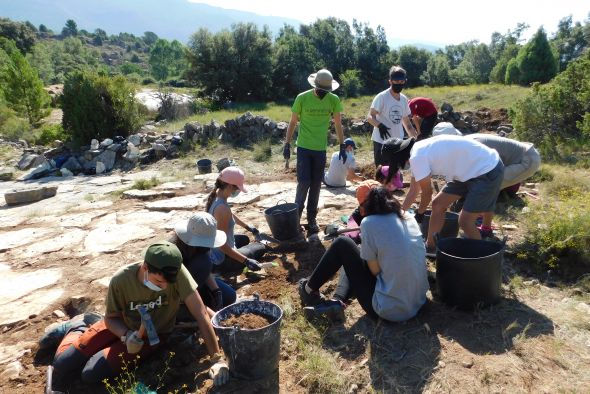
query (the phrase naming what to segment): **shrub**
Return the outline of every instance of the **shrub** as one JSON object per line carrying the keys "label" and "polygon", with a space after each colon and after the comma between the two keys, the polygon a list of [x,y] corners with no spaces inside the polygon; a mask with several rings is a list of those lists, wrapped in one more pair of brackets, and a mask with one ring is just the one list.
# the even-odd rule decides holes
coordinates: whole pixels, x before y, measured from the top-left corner
{"label": "shrub", "polygon": [[540,166],[542,167],[531,177],[526,181],[531,182],[539,183],[541,182],[552,181],[554,178],[554,173],[548,168],[544,166]]}
{"label": "shrub", "polygon": [[77,72],[68,77],[65,84],[62,98],[63,120],[64,129],[70,134],[75,142],[83,144],[94,138],[98,139],[111,138],[118,135],[126,136],[135,131],[140,125],[139,106],[134,98],[135,88],[122,76],[109,77],[90,72]]}
{"label": "shrub", "polygon": [[567,69],[558,75],[547,85],[534,84],[529,95],[515,105],[510,111],[516,135],[519,139],[532,142],[540,148],[545,157],[556,159],[563,158],[558,149],[561,143],[566,146],[574,144],[582,144],[590,139],[590,51],[586,51],[585,55],[569,63]]}
{"label": "shrub", "polygon": [[142,83],[143,85],[154,84],[156,82],[153,78],[149,77],[142,79]]}
{"label": "shrub", "polygon": [[4,138],[11,141],[18,141],[19,139],[23,139],[30,143],[34,140],[32,132],[32,128],[28,121],[24,119],[14,116],[6,118],[4,122],[0,123],[0,134]]}
{"label": "shrub", "polygon": [[253,155],[253,160],[257,162],[266,162],[270,160],[272,156],[272,152],[271,150],[272,146],[269,138],[268,140],[261,141],[261,142],[255,145]]}
{"label": "shrub", "polygon": [[360,79],[359,72],[358,70],[347,70],[341,74],[341,79],[343,95],[346,97],[358,97],[362,88],[362,83]]}
{"label": "shrub", "polygon": [[52,143],[56,140],[61,140],[59,141],[65,142],[69,137],[64,131],[62,125],[58,124],[52,125],[44,125],[39,129],[37,133],[37,137],[35,143],[39,145],[48,145]]}
{"label": "shrub", "polygon": [[544,189],[548,197],[545,203],[530,206],[530,212],[524,215],[525,239],[523,243],[517,246],[517,257],[531,262],[542,270],[551,269],[558,272],[567,278],[575,278],[590,270],[590,212],[589,208],[590,194],[590,186],[571,175],[565,175],[545,185]]}

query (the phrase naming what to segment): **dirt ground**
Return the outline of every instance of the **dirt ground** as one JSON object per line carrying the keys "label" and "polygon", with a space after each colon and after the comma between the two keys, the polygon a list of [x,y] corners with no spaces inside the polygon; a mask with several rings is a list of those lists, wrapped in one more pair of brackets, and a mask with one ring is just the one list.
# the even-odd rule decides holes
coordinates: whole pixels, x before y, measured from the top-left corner
{"label": "dirt ground", "polygon": [[[215,389],[207,375],[208,364],[205,350],[193,328],[178,327],[160,350],[137,369],[136,378],[161,392],[270,393],[339,392],[423,392],[427,393],[456,392],[522,393],[590,392],[590,313],[579,293],[519,264],[510,253],[511,247],[523,236],[519,228],[506,232],[509,238],[503,266],[502,300],[496,305],[467,312],[448,307],[437,298],[436,282],[431,283],[428,302],[416,317],[402,324],[370,320],[354,300],[346,310],[346,323],[339,325],[298,325],[301,313],[296,287],[297,280],[309,275],[331,242],[320,238],[283,245],[270,251],[263,260],[277,262],[278,266],[267,269],[264,276],[226,277],[242,297],[258,293],[262,299],[278,303],[285,310],[279,370],[269,377],[258,381],[231,380],[227,386]],[[2,346],[31,342],[30,349],[21,359],[24,370],[17,379],[0,378],[0,393],[38,393],[44,390],[46,369],[52,358],[52,353],[40,351],[35,343],[47,325],[59,320],[52,311],[63,310],[70,316],[82,310],[104,311],[105,287],[92,286],[85,272],[95,259],[108,259],[114,268],[136,261],[143,249],[155,240],[167,238],[171,232],[162,229],[148,238],[136,241],[119,251],[82,259],[76,255],[59,252],[45,254],[33,260],[24,258],[11,261],[11,267],[62,268],[67,294],[41,312],[13,325],[0,327]],[[242,156],[240,165],[247,169],[249,184],[279,180],[295,181],[294,169],[285,170],[280,158],[274,157],[269,163],[256,163]],[[332,383],[331,377],[314,376],[315,370],[307,364],[301,346],[316,346],[317,352],[330,360],[328,373],[340,379]],[[318,217],[321,228],[353,210],[353,204],[325,211]],[[262,215],[247,205],[233,209],[238,215],[247,217],[261,227],[267,226]],[[69,393],[104,393],[103,385],[89,386],[73,379]],[[116,199],[106,211],[117,212],[141,207],[141,203],[133,200]],[[179,160],[156,163],[155,168],[173,172],[195,166]],[[371,174],[371,151],[356,153],[363,174]],[[204,191],[202,184],[193,183],[182,194]],[[297,345],[299,327],[307,331],[299,334],[312,343]],[[71,295],[84,295],[80,305],[71,305]],[[322,292],[329,294],[336,284],[332,281]],[[38,226],[24,221],[18,228]],[[518,207],[518,200],[504,203]],[[518,226],[518,218],[509,220]],[[433,271],[436,265],[431,261],[429,265]],[[533,186],[528,191],[537,194]]]}

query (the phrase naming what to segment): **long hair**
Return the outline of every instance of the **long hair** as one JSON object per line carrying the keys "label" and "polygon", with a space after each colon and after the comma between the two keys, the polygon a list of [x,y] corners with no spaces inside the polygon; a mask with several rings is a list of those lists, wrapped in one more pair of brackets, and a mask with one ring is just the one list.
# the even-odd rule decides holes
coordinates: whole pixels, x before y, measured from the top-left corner
{"label": "long hair", "polygon": [[402,212],[401,205],[385,187],[377,187],[370,190],[366,200],[363,203],[363,207],[365,212],[365,216],[395,213],[401,220],[402,216]]}
{"label": "long hair", "polygon": [[222,190],[229,185],[229,184],[225,182],[218,178],[217,179],[213,188],[207,199],[206,208],[206,212],[209,212],[209,210],[217,197],[217,191],[218,189]]}
{"label": "long hair", "polygon": [[391,171],[391,167],[388,167],[388,172],[387,176],[384,175],[383,170],[384,165],[378,165],[376,171],[375,176],[375,180],[379,182],[384,185],[388,185],[391,181],[394,175],[397,171],[393,172]]}

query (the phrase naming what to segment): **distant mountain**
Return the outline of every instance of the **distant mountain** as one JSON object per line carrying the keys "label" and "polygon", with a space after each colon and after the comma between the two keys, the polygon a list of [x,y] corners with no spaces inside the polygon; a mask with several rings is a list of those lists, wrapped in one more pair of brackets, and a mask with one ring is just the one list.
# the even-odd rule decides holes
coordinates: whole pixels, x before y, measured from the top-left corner
{"label": "distant mountain", "polygon": [[233,23],[244,22],[252,22],[261,28],[266,24],[275,35],[285,23],[297,27],[302,23],[298,20],[281,17],[263,16],[248,12],[220,8],[204,4],[190,2],[186,0],[0,0],[0,16],[19,21],[27,20],[37,26],[43,24],[58,34],[68,19],[73,19],[79,28],[92,32],[98,27],[110,34],[125,32],[140,36],[147,31],[152,31],[162,38],[173,39],[186,43],[191,35],[200,28],[206,28],[212,32],[217,32],[224,29],[230,29]]}

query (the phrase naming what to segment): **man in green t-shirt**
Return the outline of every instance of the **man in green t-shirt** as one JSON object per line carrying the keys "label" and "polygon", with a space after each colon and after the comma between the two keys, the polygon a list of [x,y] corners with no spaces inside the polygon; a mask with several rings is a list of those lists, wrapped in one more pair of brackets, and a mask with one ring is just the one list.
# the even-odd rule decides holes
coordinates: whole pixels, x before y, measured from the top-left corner
{"label": "man in green t-shirt", "polygon": [[214,331],[206,309],[197,291],[197,285],[182,263],[182,256],[178,248],[172,243],[162,241],[153,244],[145,251],[144,263],[136,263],[121,268],[111,279],[106,299],[106,317],[89,327],[84,325],[72,327],[62,340],[56,352],[53,367],[53,390],[61,389],[60,385],[68,374],[80,371],[83,382],[98,383],[104,379],[118,375],[124,363],[131,363],[138,355],[140,362],[158,348],[159,344],[149,344],[146,327],[142,324],[139,308],[144,308],[150,316],[156,332],[161,339],[172,332],[181,300],[185,303],[197,323],[212,363],[210,374],[216,385],[225,384],[229,378],[228,366],[222,359]]}
{"label": "man in green t-shirt", "polygon": [[296,142],[297,148],[297,187],[295,201],[298,205],[300,218],[307,198],[307,211],[308,233],[312,234],[320,231],[316,220],[319,197],[326,161],[327,137],[331,118],[335,119],[334,124],[340,146],[339,158],[344,162],[346,161],[346,147],[343,142],[344,138],[341,121],[341,113],[343,108],[339,98],[331,92],[338,88],[339,84],[328,70],[323,69],[308,76],[308,81],[313,88],[298,95],[292,107],[292,115],[288,128],[283,153],[285,160],[289,160],[291,151],[290,142],[298,122],[299,128]]}

